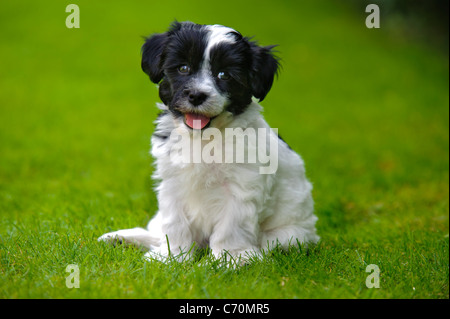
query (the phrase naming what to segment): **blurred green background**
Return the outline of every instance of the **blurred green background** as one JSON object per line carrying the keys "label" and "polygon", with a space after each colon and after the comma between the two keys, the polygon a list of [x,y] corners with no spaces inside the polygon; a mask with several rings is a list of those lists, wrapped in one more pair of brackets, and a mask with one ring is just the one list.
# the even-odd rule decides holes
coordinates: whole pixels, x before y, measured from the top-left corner
{"label": "blurred green background", "polygon": [[[428,289],[432,297],[448,297],[449,130],[448,1],[243,1],[129,1],[125,2],[73,0],[80,7],[80,29],[67,29],[65,22],[67,1],[18,1],[3,2],[0,6],[0,227],[3,261],[12,256],[13,245],[5,244],[8,238],[20,238],[19,226],[44,237],[49,232],[84,234],[82,240],[94,242],[97,235],[109,230],[145,225],[156,209],[156,200],[151,188],[152,159],[148,154],[158,98],[157,90],[140,68],[140,49],[144,37],[155,32],[164,32],[173,20],[226,25],[256,39],[262,45],[276,44],[283,68],[263,104],[265,118],[305,160],[308,177],[313,181],[319,233],[325,243],[363,247],[367,242],[393,243],[406,232],[411,231],[421,240],[434,238],[442,245],[447,264],[438,266],[447,282]],[[379,4],[381,12],[381,29],[367,29],[365,6],[370,2]],[[11,278],[4,282],[5,295],[12,294],[15,272],[8,272],[9,263],[2,262],[2,274]],[[16,251],[15,261],[26,268],[27,261]]]}

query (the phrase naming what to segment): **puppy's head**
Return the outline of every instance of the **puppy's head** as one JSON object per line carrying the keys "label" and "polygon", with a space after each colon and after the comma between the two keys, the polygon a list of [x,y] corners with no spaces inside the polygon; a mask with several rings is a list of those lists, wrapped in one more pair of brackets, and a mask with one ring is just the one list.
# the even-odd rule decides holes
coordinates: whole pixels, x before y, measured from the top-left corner
{"label": "puppy's head", "polygon": [[159,84],[159,94],[161,99],[168,107],[178,121],[185,124],[191,128],[202,129],[209,125],[212,120],[225,112],[234,115],[242,113],[251,102],[252,96],[262,101],[269,91],[278,68],[278,61],[271,51],[273,46],[261,47],[233,29],[219,25],[200,25],[189,22],[179,23],[175,22],[167,32],[162,34],[156,34],[148,38],[142,48],[142,69],[150,78],[152,82]]}

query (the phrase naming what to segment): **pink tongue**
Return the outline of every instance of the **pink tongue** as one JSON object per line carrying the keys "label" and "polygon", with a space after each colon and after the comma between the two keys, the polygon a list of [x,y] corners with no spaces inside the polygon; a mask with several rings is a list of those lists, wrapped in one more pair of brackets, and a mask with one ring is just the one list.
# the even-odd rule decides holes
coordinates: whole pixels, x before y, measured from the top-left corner
{"label": "pink tongue", "polygon": [[186,113],[188,114],[185,114],[185,121],[188,126],[194,129],[202,129],[210,122],[210,118],[206,116],[197,114],[190,113]]}

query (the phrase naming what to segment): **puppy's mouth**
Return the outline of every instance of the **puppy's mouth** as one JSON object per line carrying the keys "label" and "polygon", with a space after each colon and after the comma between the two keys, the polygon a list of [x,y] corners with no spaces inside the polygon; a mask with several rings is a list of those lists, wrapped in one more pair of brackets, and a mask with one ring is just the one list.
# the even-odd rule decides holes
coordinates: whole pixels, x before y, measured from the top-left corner
{"label": "puppy's mouth", "polygon": [[189,127],[193,129],[201,129],[199,130],[206,128],[210,123],[212,119],[212,118],[205,115],[194,113],[185,113],[184,116],[184,123]]}

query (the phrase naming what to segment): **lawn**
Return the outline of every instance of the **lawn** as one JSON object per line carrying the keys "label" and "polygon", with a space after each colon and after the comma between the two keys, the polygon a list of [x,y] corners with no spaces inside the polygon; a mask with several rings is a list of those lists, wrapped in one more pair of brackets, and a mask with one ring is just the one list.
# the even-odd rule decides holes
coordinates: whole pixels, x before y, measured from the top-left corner
{"label": "lawn", "polygon": [[[346,6],[337,1],[163,1],[100,2],[76,0],[80,8],[80,29],[68,29],[65,24],[67,4],[47,1],[9,1],[0,8],[0,298],[445,298],[449,297],[449,53],[382,25],[380,29],[366,29],[364,8]],[[137,249],[116,248],[97,242],[97,237],[108,231],[145,225],[158,208],[151,179],[152,159],[148,152],[159,100],[156,87],[140,69],[140,50],[142,37],[154,32],[163,32],[174,18],[208,24],[225,24],[254,37],[263,45],[277,44],[283,68],[263,104],[266,119],[305,161],[308,178],[313,182],[320,243],[309,250],[293,248],[289,252],[273,251],[261,260],[239,269],[224,267],[205,256],[199,260],[177,263],[145,262]],[[79,266],[80,288],[66,288],[66,267],[71,264]],[[368,288],[366,266],[376,264],[380,271],[380,288]]]}

